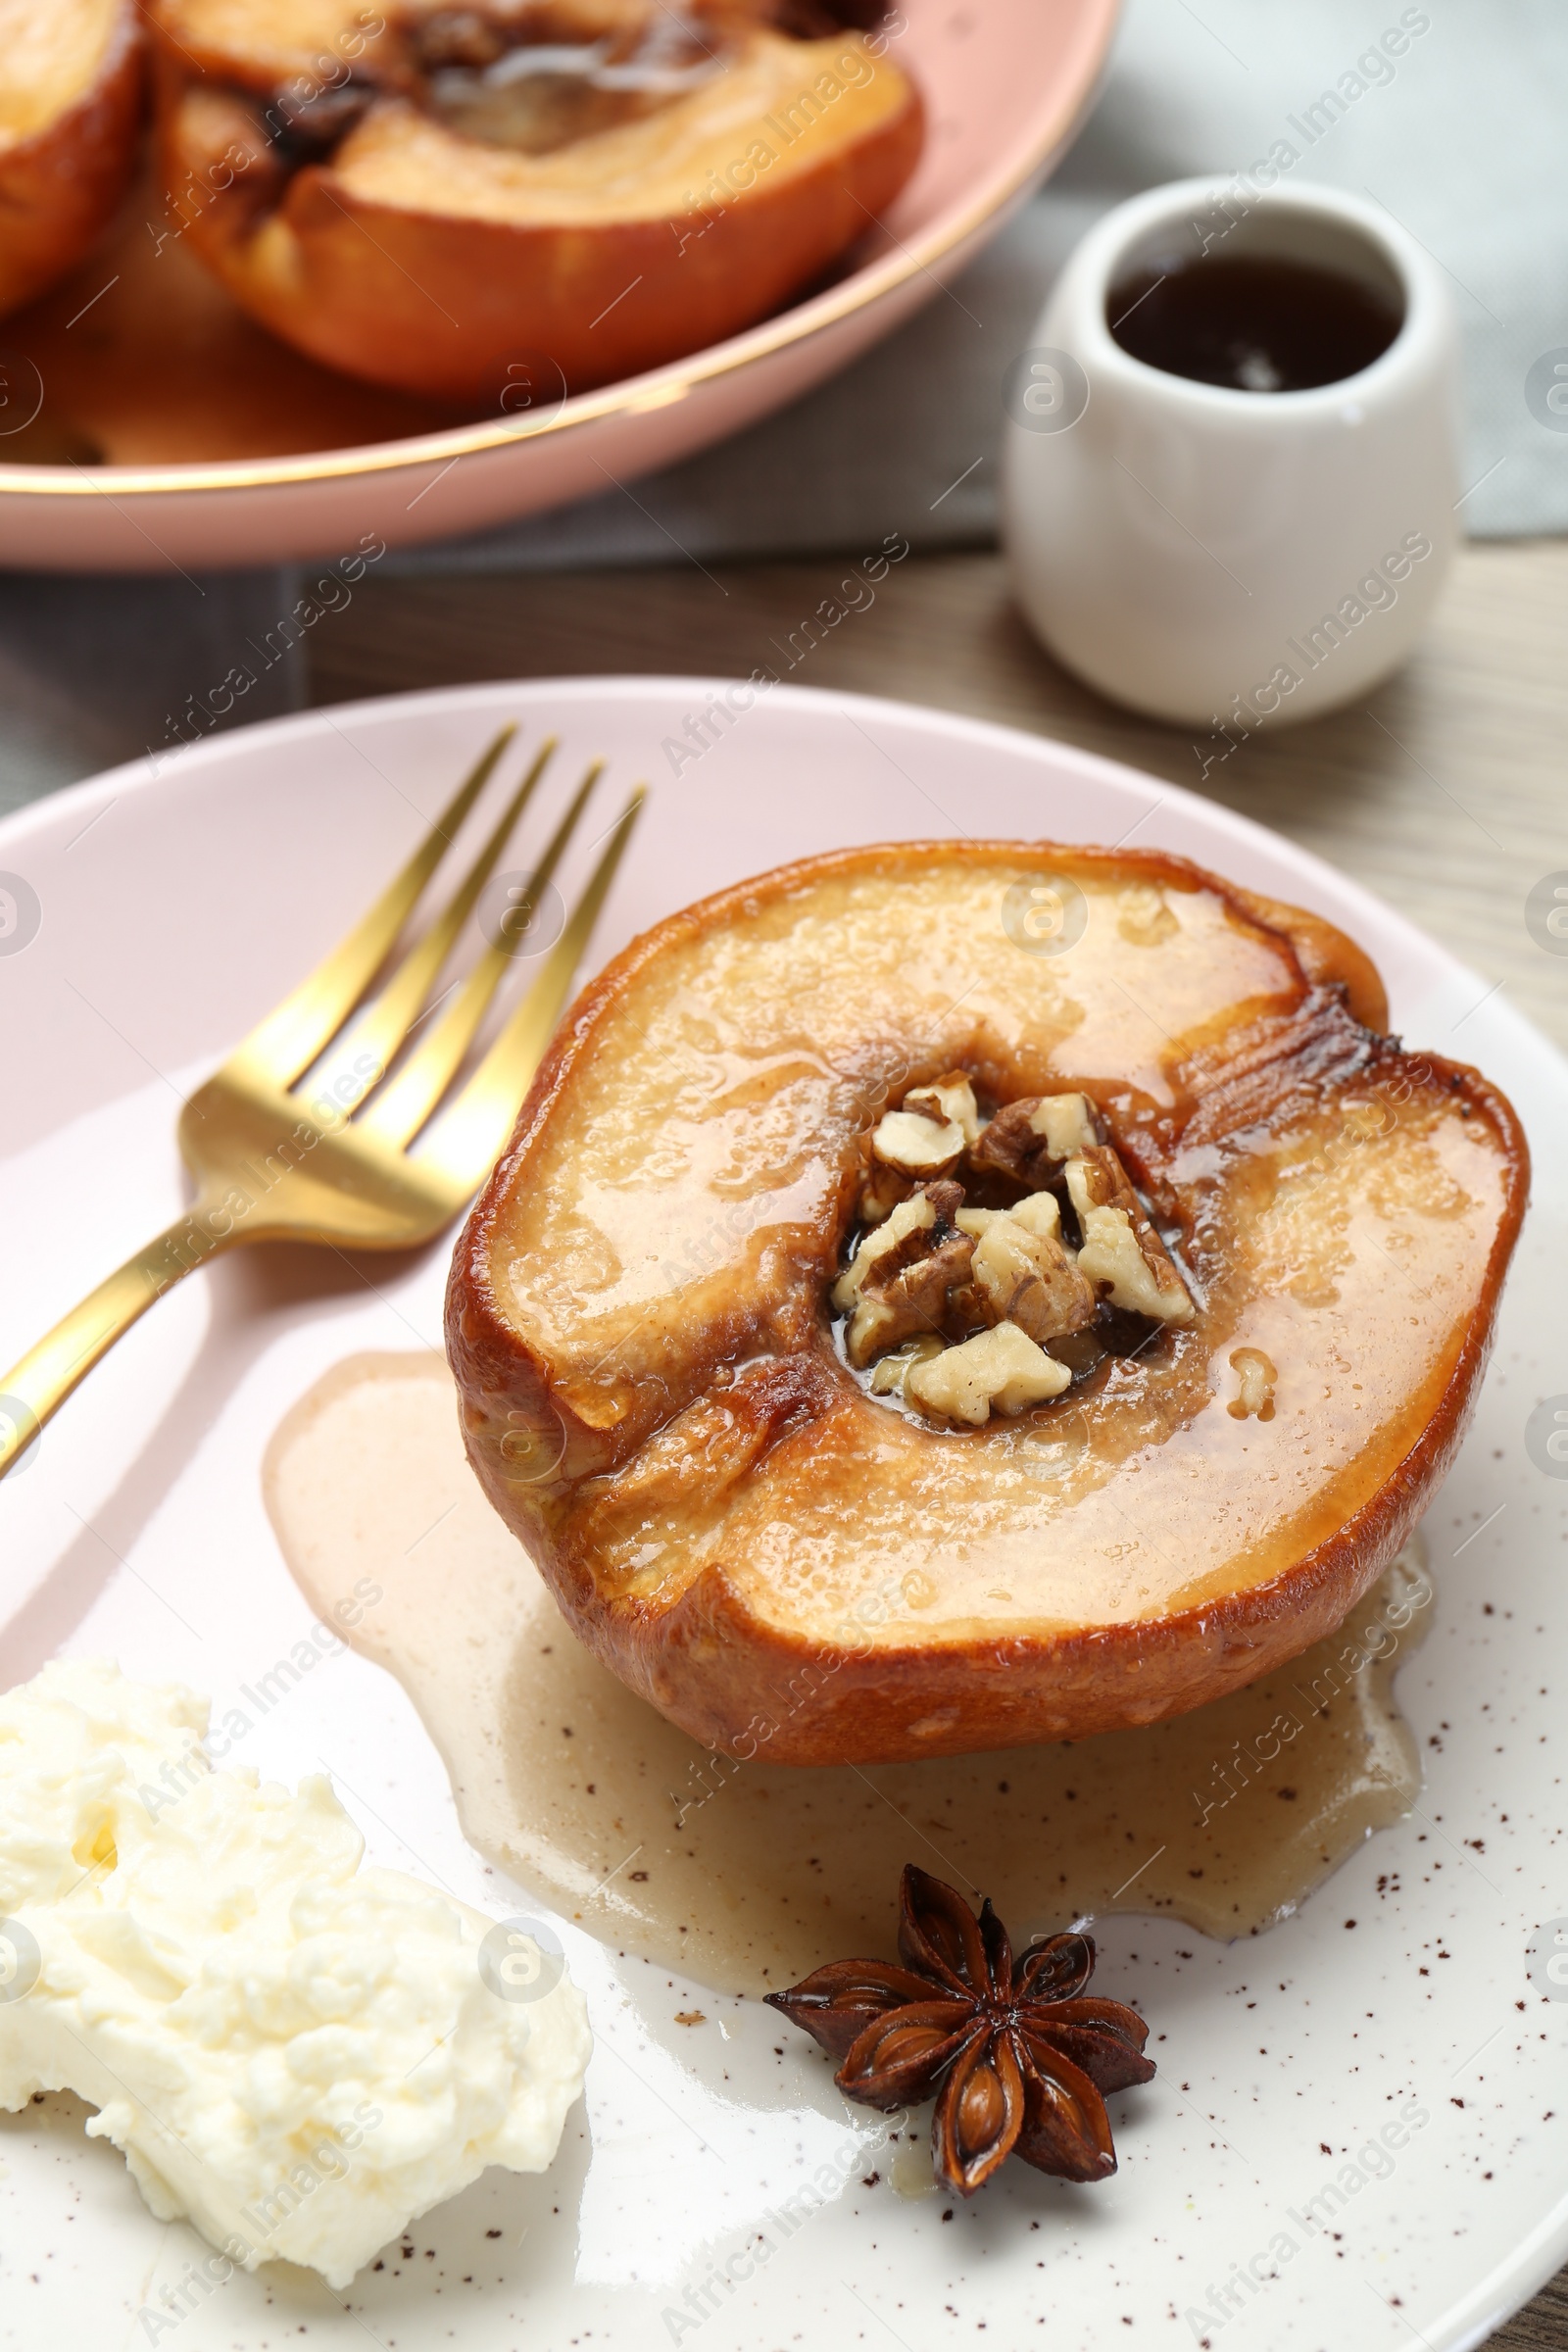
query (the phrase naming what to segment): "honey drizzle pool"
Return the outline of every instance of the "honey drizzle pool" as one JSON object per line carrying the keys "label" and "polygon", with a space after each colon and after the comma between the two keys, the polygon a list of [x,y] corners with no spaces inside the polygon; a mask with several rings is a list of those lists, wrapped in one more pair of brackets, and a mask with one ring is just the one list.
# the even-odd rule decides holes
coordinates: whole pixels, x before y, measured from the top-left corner
{"label": "honey drizzle pool", "polygon": [[889,1949],[890,1889],[911,1858],[968,1891],[988,1891],[1017,1937],[1107,1911],[1166,1913],[1221,1939],[1260,1931],[1296,1907],[1365,1837],[1404,1815],[1421,1786],[1415,1741],[1390,1696],[1394,1668],[1424,1634],[1433,1592],[1417,1547],[1407,1548],[1336,1635],[1268,1679],[1173,1722],[1081,1741],[872,1768],[795,1769],[711,1755],[630,1693],[576,1642],[527,1557],[485,1500],[464,1458],[451,1375],[439,1354],[356,1355],[334,1369],[289,1412],[269,1448],[264,1474],[268,1506],[290,1569],[321,1621],[365,1579],[380,1592],[345,1638],[402,1682],[446,1762],[466,1837],[543,1901],[606,1940],[723,1990],[754,1994],[788,1984],[826,1959]]}

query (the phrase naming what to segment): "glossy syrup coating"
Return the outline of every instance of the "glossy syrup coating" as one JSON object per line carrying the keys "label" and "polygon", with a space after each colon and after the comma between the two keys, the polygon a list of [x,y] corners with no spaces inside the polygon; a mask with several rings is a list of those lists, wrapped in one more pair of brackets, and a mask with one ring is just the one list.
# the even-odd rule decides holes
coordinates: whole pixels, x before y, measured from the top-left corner
{"label": "glossy syrup coating", "polygon": [[[697,1739],[733,1752],[765,1721],[772,1761],[825,1763],[953,1753],[1158,1721],[1255,1679],[1337,1626],[1404,1540],[1460,1439],[1524,1200],[1526,1152],[1510,1107],[1478,1074],[1403,1051],[1356,1016],[1383,1017],[1378,981],[1356,949],[1314,918],[1262,904],[1177,859],[1039,846],[930,844],[843,853],[764,877],[660,925],[608,968],[565,1024],[455,1257],[448,1324],[471,1460],[582,1637],[602,1659]],[[833,1348],[827,1298],[854,1217],[862,1140],[889,1099],[961,1068],[989,1103],[1082,1089],[1180,1256],[1198,1312],[1049,1403],[972,1431],[919,1425],[869,1396]],[[1060,953],[1042,953],[1015,915],[1042,871],[1067,878],[1083,919]]]}

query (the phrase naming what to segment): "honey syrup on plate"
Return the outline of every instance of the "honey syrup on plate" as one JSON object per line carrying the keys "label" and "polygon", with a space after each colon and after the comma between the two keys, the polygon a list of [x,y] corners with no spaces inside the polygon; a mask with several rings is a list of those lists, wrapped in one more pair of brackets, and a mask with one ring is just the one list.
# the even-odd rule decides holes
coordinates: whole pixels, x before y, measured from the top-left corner
{"label": "honey syrup on plate", "polygon": [[354,1356],[326,1376],[290,1411],[270,1444],[264,1472],[268,1506],[288,1565],[318,1617],[403,1683],[448,1767],[464,1830],[474,1845],[551,1907],[610,1942],[723,1990],[755,1994],[789,1984],[827,1960],[886,1946],[889,1892],[906,1859],[991,1898],[1020,1936],[1104,1912],[1167,1913],[1219,1939],[1260,1931],[1295,1909],[1366,1836],[1403,1816],[1421,1787],[1416,1745],[1390,1693],[1395,1667],[1423,1635],[1433,1592],[1417,1548],[1406,1549],[1337,1634],[1263,1681],[1170,1722],[1083,1740],[911,1763],[802,1770],[707,1751],[622,1686],[574,1638],[530,1560],[491,1507],[465,1460],[453,1381],[438,1353]]}
{"label": "honey syrup on plate", "polygon": [[1114,340],[1132,356],[1164,372],[1241,391],[1270,394],[1313,388],[1343,380],[1368,367],[1390,347],[1401,325],[1400,312],[1388,294],[1344,272],[1294,260],[1220,255],[1146,268],[1117,281],[1107,297],[1106,319]]}

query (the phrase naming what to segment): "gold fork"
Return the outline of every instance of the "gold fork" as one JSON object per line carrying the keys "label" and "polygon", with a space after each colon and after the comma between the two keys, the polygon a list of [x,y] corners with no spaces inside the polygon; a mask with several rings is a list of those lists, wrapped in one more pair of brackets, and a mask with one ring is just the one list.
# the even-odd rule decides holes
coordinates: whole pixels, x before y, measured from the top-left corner
{"label": "gold fork", "polygon": [[[574,972],[647,794],[638,785],[608,835],[588,882],[529,989],[460,1090],[450,1092],[514,951],[505,936],[493,939],[465,979],[431,1002],[431,992],[556,746],[545,742],[455,892],[394,964],[387,962],[405,925],[516,729],[504,728],[384,893],[337,948],[261,1022],[182,1108],[177,1140],[197,1189],[192,1207],[96,1288],[0,1380],[0,1478],[5,1475],[93,1365],[166,1290],[221,1251],[245,1243],[283,1238],[355,1249],[402,1250],[432,1239],[466,1205],[487,1178],[559,1018]],[[591,764],[529,880],[537,909],[603,767]]]}

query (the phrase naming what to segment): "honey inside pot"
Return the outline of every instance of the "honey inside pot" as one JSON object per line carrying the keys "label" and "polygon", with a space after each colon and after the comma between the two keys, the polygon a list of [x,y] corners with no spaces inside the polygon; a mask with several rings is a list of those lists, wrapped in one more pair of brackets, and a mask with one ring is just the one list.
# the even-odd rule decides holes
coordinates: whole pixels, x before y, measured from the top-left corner
{"label": "honey inside pot", "polygon": [[438,1354],[350,1357],[302,1397],[275,1435],[265,1467],[268,1505],[287,1562],[316,1613],[330,1626],[359,1587],[348,1642],[402,1681],[448,1766],[466,1835],[535,1896],[609,1942],[728,1991],[775,1989],[849,1949],[876,1950],[886,1939],[886,1889],[906,1859],[990,1896],[1024,1933],[1109,1911],[1169,1914],[1217,1938],[1256,1933],[1292,1911],[1366,1836],[1405,1814],[1421,1784],[1415,1743],[1390,1693],[1395,1667],[1425,1633],[1433,1592],[1418,1546],[1409,1546],[1335,1635],[1268,1678],[1170,1722],[1084,1740],[896,1765],[805,1769],[768,1764],[764,1738],[746,1758],[710,1753],[633,1695],[575,1641],[528,1558],[486,1502],[465,1460],[451,1377]]}
{"label": "honey inside pot", "polygon": [[1238,391],[1268,395],[1302,390],[1342,381],[1370,366],[1392,345],[1402,324],[1402,311],[1390,293],[1343,270],[1281,256],[1206,255],[1200,260],[1157,261],[1118,280],[1107,296],[1106,318],[1114,339],[1129,355],[1161,371]]}

